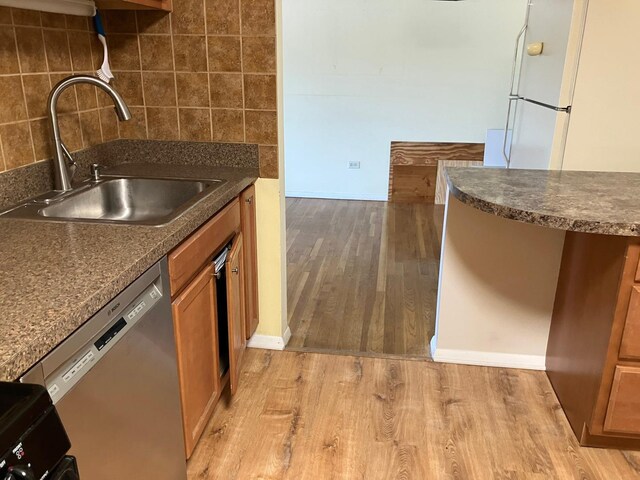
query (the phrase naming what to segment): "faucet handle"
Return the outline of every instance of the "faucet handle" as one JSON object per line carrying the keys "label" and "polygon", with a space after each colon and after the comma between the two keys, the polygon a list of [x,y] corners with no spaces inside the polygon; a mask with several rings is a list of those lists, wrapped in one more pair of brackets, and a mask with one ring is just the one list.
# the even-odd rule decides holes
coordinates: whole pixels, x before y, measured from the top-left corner
{"label": "faucet handle", "polygon": [[92,181],[96,181],[100,180],[100,171],[103,167],[102,165],[95,163],[94,163],[90,165],[90,173]]}

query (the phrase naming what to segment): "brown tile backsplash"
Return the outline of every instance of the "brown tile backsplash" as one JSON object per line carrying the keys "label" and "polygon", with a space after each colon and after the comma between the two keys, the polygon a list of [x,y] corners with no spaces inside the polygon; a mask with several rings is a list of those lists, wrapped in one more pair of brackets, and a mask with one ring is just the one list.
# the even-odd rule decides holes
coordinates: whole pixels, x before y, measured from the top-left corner
{"label": "brown tile backsplash", "polygon": [[254,37],[251,36],[242,38],[242,55],[243,71],[246,73],[276,73],[276,44],[275,37]]}
{"label": "brown tile backsplash", "polygon": [[242,74],[230,73],[231,74],[221,73],[210,74],[209,79],[211,102],[211,107],[218,108],[243,108],[243,91]]}
{"label": "brown tile backsplash", "polygon": [[4,152],[8,152],[8,156],[5,160],[8,169],[25,165],[34,161],[34,153],[31,140],[29,122],[19,122],[0,126],[0,137],[2,140],[2,148]]}
{"label": "brown tile backsplash", "polygon": [[[60,126],[65,143],[73,151],[118,138],[203,141],[259,144],[261,177],[278,178],[275,9],[273,0],[175,0],[173,13],[153,11],[104,11],[104,18],[115,87],[127,101],[133,116],[131,121],[122,123],[118,121],[108,97],[91,86],[77,86],[67,91],[59,100]],[[46,100],[52,86],[67,75],[94,72],[102,62],[102,47],[96,39],[91,21],[87,18],[0,7],[0,172],[52,157],[49,126],[46,116]]]}
{"label": "brown tile backsplash", "polygon": [[242,72],[241,36],[208,36],[208,43],[209,70],[215,72]]}
{"label": "brown tile backsplash", "polygon": [[277,110],[277,98],[276,75],[249,74],[244,76],[245,108],[252,109]]}
{"label": "brown tile backsplash", "polygon": [[[15,74],[20,73],[20,70],[16,48],[2,48],[0,51],[0,74]],[[15,45],[16,40],[14,29],[8,26],[0,26],[0,45]]]}
{"label": "brown tile backsplash", "polygon": [[206,4],[206,17],[207,33],[211,35],[223,34],[232,35],[238,35],[241,33],[240,28],[240,21],[239,0],[205,0]]}

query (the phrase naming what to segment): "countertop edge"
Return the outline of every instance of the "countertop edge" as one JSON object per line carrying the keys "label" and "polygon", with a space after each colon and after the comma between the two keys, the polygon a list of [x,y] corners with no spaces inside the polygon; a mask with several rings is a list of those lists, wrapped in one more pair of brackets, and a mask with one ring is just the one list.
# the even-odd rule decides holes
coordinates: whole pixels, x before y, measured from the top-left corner
{"label": "countertop edge", "polygon": [[640,236],[640,230],[635,224],[602,222],[596,222],[592,220],[569,219],[565,217],[551,215],[534,212],[480,198],[467,193],[454,184],[450,176],[446,174],[447,184],[452,195],[459,201],[480,211],[507,219],[544,227],[576,232],[622,236]]}

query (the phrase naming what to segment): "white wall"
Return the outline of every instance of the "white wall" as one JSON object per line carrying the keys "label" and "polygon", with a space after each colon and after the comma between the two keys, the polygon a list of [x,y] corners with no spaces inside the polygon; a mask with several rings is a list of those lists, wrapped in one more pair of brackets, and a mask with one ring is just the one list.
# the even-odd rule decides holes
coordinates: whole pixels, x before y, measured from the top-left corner
{"label": "white wall", "polygon": [[[287,195],[338,198],[385,199],[388,186],[389,145],[392,140],[429,141],[483,142],[488,128],[500,128],[504,121],[515,36],[524,22],[525,0],[468,0],[457,2],[426,0],[283,0],[285,165]],[[349,160],[361,161],[361,170],[348,170]]]}

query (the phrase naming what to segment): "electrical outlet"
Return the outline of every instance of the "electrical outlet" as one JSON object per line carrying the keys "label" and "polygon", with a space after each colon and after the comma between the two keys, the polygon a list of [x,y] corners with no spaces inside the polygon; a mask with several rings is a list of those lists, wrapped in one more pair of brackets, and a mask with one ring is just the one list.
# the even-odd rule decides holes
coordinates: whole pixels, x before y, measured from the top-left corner
{"label": "electrical outlet", "polygon": [[351,169],[360,169],[360,161],[349,161],[348,164],[348,168]]}

